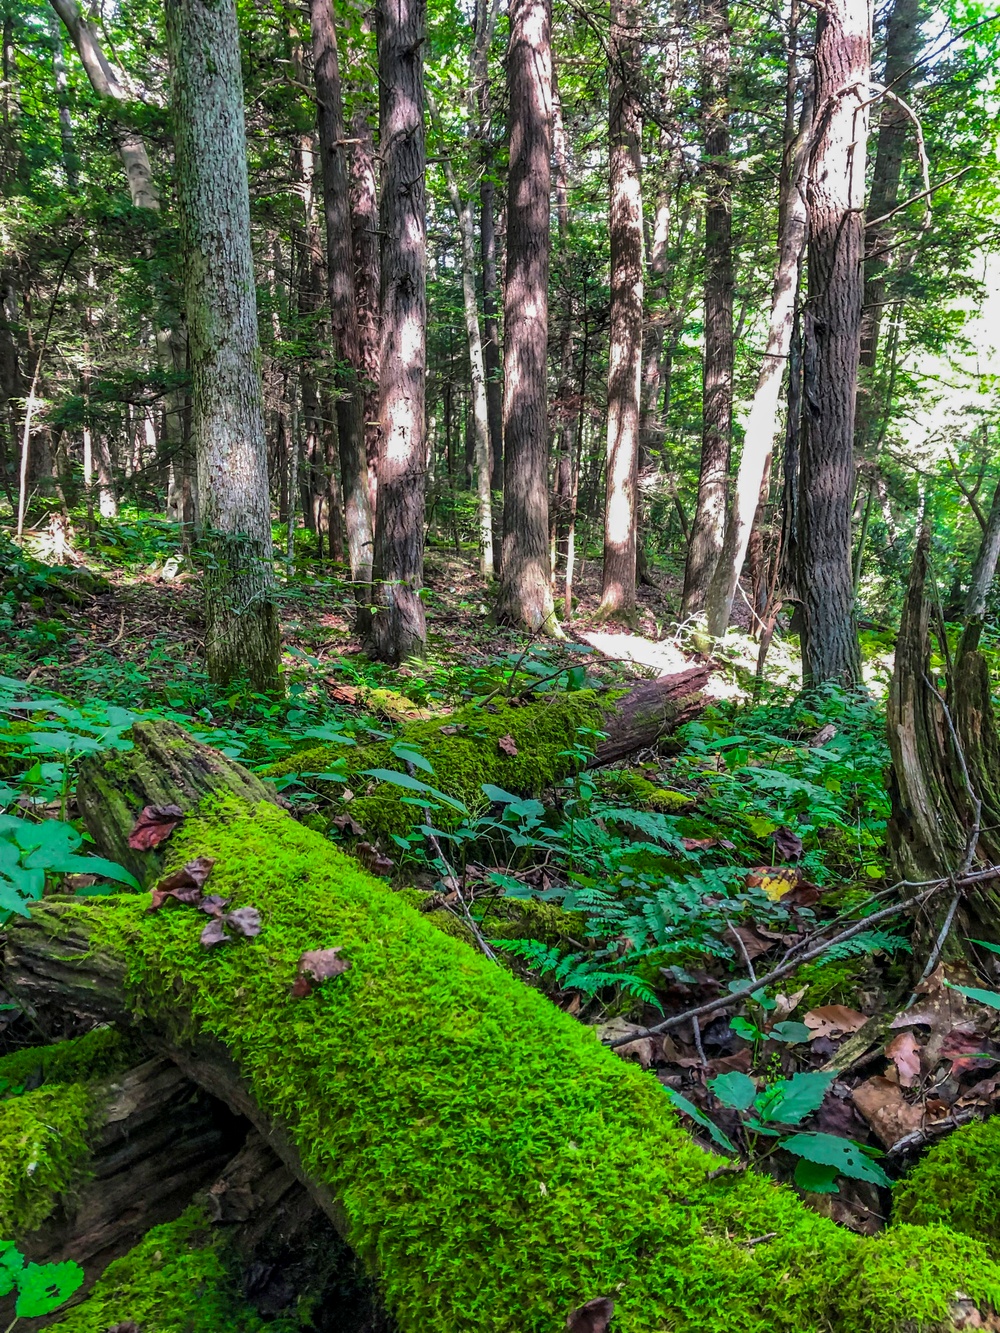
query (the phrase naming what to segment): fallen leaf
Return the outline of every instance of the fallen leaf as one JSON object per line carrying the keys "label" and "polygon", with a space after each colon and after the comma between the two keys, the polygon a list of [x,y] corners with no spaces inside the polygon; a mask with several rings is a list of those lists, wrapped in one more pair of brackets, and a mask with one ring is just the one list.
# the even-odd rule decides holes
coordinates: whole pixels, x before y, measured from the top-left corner
{"label": "fallen leaf", "polygon": [[349,685],[327,685],[326,687],[331,699],[337,702],[353,705],[357,702],[359,691],[357,687]]}
{"label": "fallen leaf", "polygon": [[[619,1056],[636,1060],[643,1069],[648,1069],[652,1063],[655,1055],[655,1042],[651,1036],[637,1036],[636,1040],[616,1047],[614,1052]],[[616,1017],[609,1022],[598,1026],[595,1030],[598,1038],[602,1043],[628,1035],[632,1032],[638,1033],[642,1031],[640,1027],[620,1017]]]}
{"label": "fallen leaf", "polygon": [[702,838],[698,839],[686,837],[682,839],[682,843],[686,851],[695,851],[707,849],[714,847],[718,844],[718,839],[711,837]]}
{"label": "fallen leaf", "polygon": [[168,838],[183,819],[185,814],[177,804],[169,804],[161,806],[152,805],[144,807],[137,819],[128,837],[128,845],[131,849],[145,851],[154,849]]}
{"label": "fallen leaf", "polygon": [[776,867],[757,867],[747,875],[746,886],[761,888],[770,901],[777,902],[783,898],[799,885],[801,877],[798,868],[778,866]]}
{"label": "fallen leaf", "polygon": [[893,1062],[898,1073],[901,1086],[907,1088],[914,1086],[921,1074],[920,1048],[911,1031],[900,1032],[890,1043],[885,1050],[886,1057]]}
{"label": "fallen leaf", "polygon": [[202,891],[214,864],[214,859],[202,856],[194,859],[161,880],[152,891],[152,901],[148,911],[155,912],[170,898],[182,903],[192,905],[199,903],[202,897]]}
{"label": "fallen leaf", "polygon": [[464,725],[450,724],[438,728],[441,735],[454,735],[463,733],[467,729]]}
{"label": "fallen leaf", "polygon": [[831,1004],[808,1011],[804,1016],[803,1021],[812,1031],[811,1041],[824,1037],[852,1034],[857,1031],[868,1021],[866,1015],[846,1006],[838,1004]]}
{"label": "fallen leaf", "polygon": [[600,1297],[589,1301],[568,1313],[565,1326],[568,1333],[606,1333],[615,1309],[615,1301],[608,1297]]}
{"label": "fallen leaf", "polygon": [[818,748],[824,745],[837,734],[837,729],[833,723],[827,723],[816,733],[808,743],[811,748]]}
{"label": "fallen leaf", "polygon": [[855,1105],[885,1147],[890,1148],[901,1139],[921,1128],[923,1117],[922,1107],[907,1102],[900,1087],[882,1076],[876,1076],[853,1088],[852,1097]]}
{"label": "fallen leaf", "polygon": [[352,801],[355,797],[355,793],[349,788],[345,787],[341,794],[341,800],[346,803]]}
{"label": "fallen leaf", "polygon": [[763,937],[763,932],[750,924],[730,927],[743,943],[746,953],[750,960],[754,960],[774,947],[774,941]]}
{"label": "fallen leaf", "polygon": [[371,872],[378,875],[386,875],[394,868],[395,862],[370,843],[362,841],[356,844],[353,850],[355,857]]}
{"label": "fallen leaf", "polygon": [[133,1321],[126,1321],[109,1327],[105,1333],[141,1333],[139,1326]]}
{"label": "fallen leaf", "polygon": [[316,986],[336,977],[347,971],[351,965],[350,961],[339,956],[342,945],[326,949],[303,952],[298,961],[296,978],[291,989],[291,995],[300,998],[307,996]]}
{"label": "fallen leaf", "polygon": [[510,757],[516,757],[518,753],[517,745],[514,739],[510,734],[506,734],[498,739],[498,747],[500,751]]}
{"label": "fallen leaf", "polygon": [[793,1012],[806,994],[807,987],[803,987],[789,996],[779,993],[775,994],[775,1008],[769,1015],[770,1025],[783,1021]]}
{"label": "fallen leaf", "polygon": [[357,838],[365,838],[366,830],[349,814],[343,814],[334,817],[331,821],[331,826],[348,835]]}
{"label": "fallen leaf", "polygon": [[229,900],[216,894],[203,896],[196,904],[197,908],[202,911],[211,916],[221,916]]}
{"label": "fallen leaf", "polygon": [[776,852],[784,860],[796,860],[801,857],[804,851],[804,845],[801,837],[785,826],[778,828],[773,835],[773,840]]}
{"label": "fallen leaf", "polygon": [[261,928],[261,917],[258,910],[250,906],[237,909],[227,914],[223,919],[225,924],[244,937],[251,938],[259,935]]}
{"label": "fallen leaf", "polygon": [[977,981],[970,968],[959,961],[939,965],[932,974],[917,986],[915,1004],[895,1017],[890,1025],[891,1030],[900,1030],[919,1025],[929,1027],[932,1033],[924,1048],[924,1061],[930,1069],[937,1061],[946,1041],[957,1032],[972,1036],[984,1033],[993,1025],[995,1013],[972,1003],[955,990],[944,984],[945,980],[958,984],[975,986]]}
{"label": "fallen leaf", "polygon": [[226,933],[222,919],[215,917],[206,924],[200,935],[200,943],[207,949],[226,942],[231,942],[231,937]]}

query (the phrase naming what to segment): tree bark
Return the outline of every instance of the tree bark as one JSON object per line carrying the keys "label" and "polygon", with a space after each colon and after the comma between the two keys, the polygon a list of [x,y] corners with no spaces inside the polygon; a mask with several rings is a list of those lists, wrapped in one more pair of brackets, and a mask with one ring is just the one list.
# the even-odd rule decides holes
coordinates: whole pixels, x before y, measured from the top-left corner
{"label": "tree bark", "polygon": [[355,277],[351,205],[337,41],[332,0],[311,0],[310,13],[324,191],[327,245],[327,273],[337,394],[336,409],[349,564],[359,611],[357,628],[367,631],[374,543],[365,434],[365,400]]}
{"label": "tree bark", "polygon": [[426,458],[425,388],[426,348],[426,258],[425,149],[423,76],[426,0],[379,0],[376,11],[380,96],[380,140],[383,169],[380,208],[381,254],[380,436],[378,466],[378,500],[375,542],[373,617],[368,650],[380,660],[396,664],[426,650],[426,626],[422,600]]}
{"label": "tree bark", "polygon": [[506,274],[504,300],[504,517],[501,567],[496,614],[499,621],[541,632],[560,633],[554,612],[549,551],[547,375],[548,303],[550,239],[549,224],[552,135],[551,5],[548,0],[513,0],[509,12],[510,31],[507,67],[509,114],[509,159]]}
{"label": "tree bark", "polygon": [[638,88],[641,77],[640,10],[635,0],[612,0],[609,60],[609,96],[611,295],[608,384],[608,406],[603,576],[600,615],[632,617],[636,603],[636,556],[643,305],[642,164],[642,117]]}
{"label": "tree bark", "polygon": [[166,15],[171,66],[180,233],[185,265],[185,296],[192,381],[192,422],[196,448],[199,496],[209,562],[205,577],[206,653],[210,678],[218,684],[246,676],[261,693],[277,693],[280,650],[277,611],[273,596],[272,540],[254,274],[251,247],[243,94],[235,0],[168,0]]}
{"label": "tree bark", "polygon": [[790,348],[801,262],[806,236],[806,207],[803,187],[812,133],[812,98],[810,89],[803,107],[797,140],[788,146],[790,166],[782,208],[777,261],[767,344],[745,432],[739,470],[720,555],[706,596],[707,633],[716,637],[726,634],[735,594],[747,550],[778,425],[780,392]]}
{"label": "tree bark", "polygon": [[495,209],[496,188],[494,183],[495,157],[492,143],[485,139],[480,184],[480,250],[482,267],[484,362],[487,380],[487,400],[489,419],[491,458],[491,487],[493,492],[503,492],[503,392],[498,311],[498,278],[496,248]]}
{"label": "tree bark", "polygon": [[861,662],[854,613],[850,520],[854,478],[853,443],[860,340],[868,90],[871,70],[871,16],[868,0],[832,0],[818,17],[815,62],[817,132],[813,147],[807,191],[809,236],[808,271],[810,298],[804,325],[804,407],[798,502],[798,590],[801,597],[803,680],[807,685],[835,681],[850,685],[861,681]]}
{"label": "tree bark", "polygon": [[733,275],[731,229],[731,189],[729,107],[731,40],[728,0],[702,0],[702,19],[705,29],[701,60],[700,111],[704,158],[703,175],[706,193],[705,236],[703,403],[702,447],[697,502],[686,561],[681,615],[688,617],[701,613],[723,542],[732,427],[733,367]]}
{"label": "tree bark", "polygon": [[378,205],[375,170],[375,152],[368,108],[360,103],[351,118],[348,164],[350,180],[351,222],[355,275],[355,293],[361,369],[364,383],[365,445],[368,469],[369,499],[373,528],[377,504],[378,415],[380,275],[379,258]]}

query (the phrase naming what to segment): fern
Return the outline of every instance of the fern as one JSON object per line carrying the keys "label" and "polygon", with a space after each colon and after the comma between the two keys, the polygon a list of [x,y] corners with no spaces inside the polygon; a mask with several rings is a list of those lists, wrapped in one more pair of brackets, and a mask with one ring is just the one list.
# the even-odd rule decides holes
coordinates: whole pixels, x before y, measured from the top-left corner
{"label": "fern", "polygon": [[825,962],[836,961],[873,953],[880,950],[890,954],[898,950],[912,952],[910,943],[902,936],[891,932],[874,929],[859,934],[831,947],[823,956]]}
{"label": "fern", "polygon": [[[663,1011],[649,983],[634,973],[611,970],[601,963],[608,955],[606,950],[591,955],[583,951],[561,954],[558,947],[551,947],[535,940],[504,940],[491,941],[494,946],[522,959],[530,969],[543,977],[551,976],[561,990],[575,990],[590,998],[606,988],[615,988]],[[621,962],[632,961],[636,955],[628,954]]]}

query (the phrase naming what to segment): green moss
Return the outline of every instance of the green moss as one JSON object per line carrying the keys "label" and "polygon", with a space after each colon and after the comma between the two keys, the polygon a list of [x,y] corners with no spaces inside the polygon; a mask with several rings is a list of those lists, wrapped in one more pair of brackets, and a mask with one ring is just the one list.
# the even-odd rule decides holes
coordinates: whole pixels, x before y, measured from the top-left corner
{"label": "green moss", "polygon": [[264,1323],[241,1297],[226,1262],[223,1233],[211,1229],[202,1210],[193,1206],[174,1222],[153,1228],[131,1252],[110,1264],[82,1304],[73,1308],[51,1328],[62,1333],[104,1333],[122,1323],[133,1322],[145,1333],[267,1333],[291,1333],[301,1327],[298,1320],[284,1317]]}
{"label": "green moss", "polygon": [[640,773],[629,769],[612,770],[601,777],[601,790],[620,800],[630,800],[648,809],[667,814],[676,814],[692,808],[695,803],[694,796],[659,786]]}
{"label": "green moss", "polygon": [[[202,918],[182,906],[149,916],[139,896],[39,906],[35,913],[86,919],[95,947],[120,949],[128,958],[134,1004],[169,1025],[185,1009],[199,1028],[228,1044],[262,1110],[285,1123],[311,1175],[331,1188],[344,1210],[350,1242],[370,1271],[379,1274],[402,1333],[545,1333],[562,1326],[569,1309],[598,1294],[615,1295],[618,1333],[888,1333],[946,1326],[954,1291],[1000,1308],[1000,1271],[976,1243],[943,1231],[897,1230],[874,1242],[854,1235],[807,1210],[791,1190],[751,1173],[706,1179],[719,1160],[696,1146],[680,1125],[655,1079],[603,1049],[592,1032],[432,923],[328,843],[267,803],[250,810],[230,800],[190,816],[168,845],[173,862],[201,854],[216,857],[211,889],[262,911],[261,936],[208,952],[197,943]],[[339,946],[351,969],[303,1000],[289,994],[301,950]]]}
{"label": "green moss", "polygon": [[961,1126],[928,1151],[894,1191],[894,1220],[921,1225],[944,1224],[956,1231],[982,1239],[994,1255],[1000,1258],[1000,1117]]}
{"label": "green moss", "polygon": [[[434,776],[420,771],[416,776],[464,803],[473,814],[488,807],[481,784],[490,783],[521,795],[539,795],[548,785],[573,773],[577,765],[569,751],[578,742],[577,728],[598,728],[609,701],[590,691],[553,695],[542,702],[517,706],[504,699],[485,706],[468,706],[445,718],[407,723],[393,740],[364,745],[352,750],[334,744],[304,751],[267,769],[263,776],[273,778],[292,772],[325,771],[332,762],[346,761],[348,786],[358,794],[349,809],[370,836],[384,838],[393,833],[404,833],[423,816],[418,809],[399,798],[414,795],[390,784],[376,782],[364,776],[364,770],[380,768],[405,772],[405,764],[391,750],[400,740],[421,753],[433,766]],[[443,805],[433,815],[442,827],[453,827],[462,815]],[[499,741],[510,736],[518,753],[510,755],[501,750]]]}
{"label": "green moss", "polygon": [[801,1012],[831,1003],[852,1004],[856,1002],[861,977],[868,965],[867,959],[861,959],[807,964],[797,970],[785,985],[790,994],[805,987],[806,994],[799,1006]]}
{"label": "green moss", "polygon": [[84,1176],[89,1155],[88,1138],[94,1111],[94,1096],[87,1085],[76,1083],[46,1087],[0,1102],[0,1237],[18,1237],[37,1228],[50,1212],[59,1196],[73,1189]]}
{"label": "green moss", "polygon": [[134,1041],[124,1039],[114,1028],[97,1028],[80,1037],[47,1046],[26,1048],[0,1057],[0,1098],[10,1094],[29,1081],[35,1085],[75,1082],[110,1076],[134,1064],[137,1053]]}

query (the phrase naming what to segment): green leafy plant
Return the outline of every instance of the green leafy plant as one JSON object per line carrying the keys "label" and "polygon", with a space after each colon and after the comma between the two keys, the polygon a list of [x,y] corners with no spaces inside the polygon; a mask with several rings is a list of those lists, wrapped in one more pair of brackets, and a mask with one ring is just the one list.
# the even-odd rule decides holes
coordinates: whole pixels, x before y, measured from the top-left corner
{"label": "green leafy plant", "polygon": [[37,1318],[53,1312],[78,1290],[85,1280],[84,1270],[73,1261],[45,1264],[26,1263],[25,1258],[12,1241],[0,1241],[0,1296],[7,1295],[16,1290],[15,1318],[8,1326],[4,1333],[10,1333],[21,1318]]}
{"label": "green leafy plant", "polygon": [[124,884],[138,891],[141,887],[134,876],[120,865],[103,857],[77,854],[85,838],[70,823],[58,820],[46,820],[38,823],[6,814],[0,814],[0,925],[14,915],[30,916],[30,904],[43,896],[46,873],[75,873],[92,874]]}
{"label": "green leafy plant", "polygon": [[[740,1129],[749,1161],[757,1166],[779,1148],[797,1158],[794,1179],[801,1189],[817,1193],[837,1193],[836,1177],[843,1176],[889,1187],[893,1183],[875,1159],[875,1150],[836,1135],[815,1131],[788,1133],[787,1126],[796,1126],[818,1111],[835,1074],[816,1071],[804,1072],[758,1087],[758,1082],[746,1074],[734,1071],[709,1080],[708,1088],[719,1103],[740,1115]],[[668,1087],[665,1092],[676,1107],[697,1122],[724,1151],[737,1154],[739,1149],[713,1121],[679,1092]],[[769,1145],[760,1141],[773,1140]]]}

